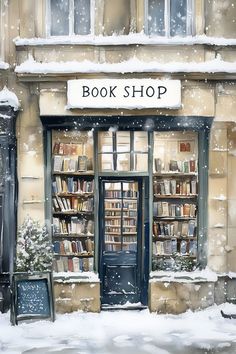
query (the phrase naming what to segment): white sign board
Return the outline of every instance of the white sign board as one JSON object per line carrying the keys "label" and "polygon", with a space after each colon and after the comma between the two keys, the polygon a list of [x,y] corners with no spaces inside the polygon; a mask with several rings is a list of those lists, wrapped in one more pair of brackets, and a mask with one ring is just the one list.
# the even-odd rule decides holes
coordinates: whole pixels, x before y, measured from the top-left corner
{"label": "white sign board", "polygon": [[90,79],[84,80],[81,79],[77,80],[69,80],[67,89],[68,107],[66,108],[124,108],[129,109],[162,108],[179,108],[181,105],[181,84],[180,80],[168,80],[146,79]]}

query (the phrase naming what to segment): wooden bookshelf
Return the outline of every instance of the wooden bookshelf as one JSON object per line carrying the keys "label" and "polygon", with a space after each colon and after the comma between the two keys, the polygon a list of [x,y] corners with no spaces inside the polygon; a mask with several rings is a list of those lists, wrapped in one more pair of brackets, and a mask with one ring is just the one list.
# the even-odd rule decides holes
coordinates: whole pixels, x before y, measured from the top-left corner
{"label": "wooden bookshelf", "polygon": [[84,131],[75,135],[68,133],[64,135],[64,131],[52,131],[52,221],[53,227],[52,236],[54,251],[54,271],[63,272],[72,272],[93,271],[94,237],[94,180],[93,159],[93,150],[92,145],[87,143],[88,139],[88,133]]}

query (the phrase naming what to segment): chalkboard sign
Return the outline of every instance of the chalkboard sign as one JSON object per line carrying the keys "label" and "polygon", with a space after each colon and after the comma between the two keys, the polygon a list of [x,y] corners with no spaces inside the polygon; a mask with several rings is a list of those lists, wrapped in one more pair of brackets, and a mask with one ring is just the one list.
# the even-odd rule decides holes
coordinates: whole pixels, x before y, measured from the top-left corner
{"label": "chalkboard sign", "polygon": [[21,320],[43,319],[47,319],[54,320],[53,292],[52,289],[51,273],[46,272],[44,273],[37,273],[32,274],[24,273],[16,273],[13,275],[12,284],[13,296],[12,307],[11,320],[13,324],[17,324]]}

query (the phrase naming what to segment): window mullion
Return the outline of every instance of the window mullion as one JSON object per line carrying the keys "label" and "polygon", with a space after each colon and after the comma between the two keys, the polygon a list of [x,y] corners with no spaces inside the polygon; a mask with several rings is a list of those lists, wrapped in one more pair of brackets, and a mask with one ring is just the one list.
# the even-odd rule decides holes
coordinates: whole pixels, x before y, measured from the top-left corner
{"label": "window mullion", "polygon": [[170,0],[165,0],[165,35],[166,37],[170,37]]}
{"label": "window mullion", "polygon": [[193,18],[194,20],[193,11],[193,1],[191,0],[187,0],[187,35],[193,35]]}
{"label": "window mullion", "polygon": [[74,0],[70,0],[69,3],[69,35],[74,35]]}

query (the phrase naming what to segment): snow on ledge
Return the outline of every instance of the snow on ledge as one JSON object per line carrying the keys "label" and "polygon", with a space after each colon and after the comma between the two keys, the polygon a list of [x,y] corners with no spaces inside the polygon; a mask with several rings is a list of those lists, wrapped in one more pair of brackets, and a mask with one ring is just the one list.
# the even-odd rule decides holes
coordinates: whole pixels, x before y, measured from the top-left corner
{"label": "snow on ledge", "polygon": [[1,61],[0,62],[0,69],[3,70],[7,70],[9,68],[9,64],[5,62]]}
{"label": "snow on ledge", "polygon": [[31,56],[29,59],[15,68],[15,72],[19,74],[49,74],[58,73],[56,74],[65,73],[124,73],[147,72],[172,73],[178,73],[182,72],[185,73],[236,73],[236,62],[227,62],[218,57],[214,60],[196,63],[197,62],[178,62],[160,63],[156,61],[148,62],[141,61],[135,57],[119,63],[97,63],[86,60],[79,62],[78,61],[38,63]]}
{"label": "snow on ledge", "polygon": [[198,281],[205,282],[216,282],[218,278],[218,275],[207,267],[203,270],[196,270],[192,272],[188,272],[184,271],[180,272],[162,271],[152,271],[150,274],[150,282],[155,282],[159,281],[164,282],[194,282]]}
{"label": "snow on ledge", "polygon": [[14,110],[18,110],[20,106],[18,99],[15,93],[11,91],[5,86],[0,92],[0,106],[10,106],[14,108]]}
{"label": "snow on ledge", "polygon": [[148,36],[142,32],[140,33],[130,33],[129,35],[95,36],[91,35],[77,36],[65,36],[61,37],[39,38],[22,38],[18,37],[14,39],[15,46],[32,46],[55,45],[92,45],[96,46],[101,45],[199,45],[204,44],[208,45],[231,46],[236,45],[236,38],[210,37],[204,35],[181,37],[178,36],[170,38],[163,37],[157,36]]}
{"label": "snow on ledge", "polygon": [[93,272],[54,272],[53,275],[54,282],[68,283],[72,283],[91,282],[99,282],[98,274]]}

